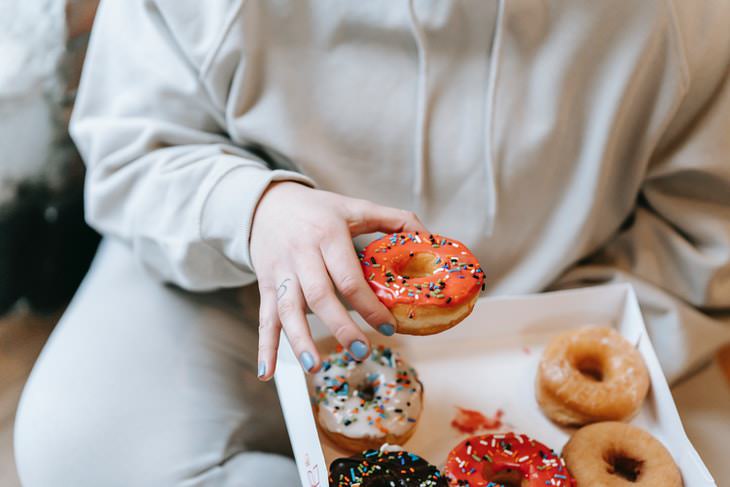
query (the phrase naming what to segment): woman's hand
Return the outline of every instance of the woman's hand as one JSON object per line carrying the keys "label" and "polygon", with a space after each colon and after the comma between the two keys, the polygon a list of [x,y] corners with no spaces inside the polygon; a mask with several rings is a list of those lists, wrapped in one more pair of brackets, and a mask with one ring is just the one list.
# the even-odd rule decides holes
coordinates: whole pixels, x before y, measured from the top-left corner
{"label": "woman's hand", "polygon": [[370,352],[369,340],[351,318],[337,296],[336,291],[372,326],[384,335],[393,335],[395,321],[387,308],[379,301],[366,282],[352,242],[352,237],[364,233],[379,232],[426,231],[414,213],[407,211],[380,206],[371,202],[313,189],[293,182],[279,182],[271,185],[258,204],[253,221],[250,246],[252,262],[258,277],[261,298],[259,336],[259,378],[266,381],[273,376],[280,333],[282,326],[303,368],[309,373],[319,370],[321,361],[311,336],[305,314],[308,307],[326,324],[336,339],[358,359],[364,359]]}

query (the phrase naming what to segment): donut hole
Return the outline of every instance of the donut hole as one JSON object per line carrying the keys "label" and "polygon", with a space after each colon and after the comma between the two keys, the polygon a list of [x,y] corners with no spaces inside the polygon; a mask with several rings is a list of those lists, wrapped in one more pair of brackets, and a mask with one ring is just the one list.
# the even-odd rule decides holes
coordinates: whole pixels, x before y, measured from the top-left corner
{"label": "donut hole", "polygon": [[594,356],[578,356],[573,362],[574,367],[581,375],[590,380],[598,382],[603,381],[604,375],[604,368],[601,360]]}
{"label": "donut hole", "polygon": [[366,366],[354,369],[346,382],[350,385],[346,396],[356,398],[367,404],[379,402],[382,398],[381,396],[380,385],[387,380],[380,374]]}
{"label": "donut hole", "polygon": [[402,275],[410,278],[427,277],[433,275],[434,271],[440,266],[436,263],[437,259],[436,255],[426,252],[416,253],[403,263],[405,264],[397,271]]}
{"label": "donut hole", "polygon": [[521,487],[524,476],[520,470],[518,470],[507,468],[496,471],[493,470],[490,465],[485,465],[484,479],[490,482],[490,485],[494,484],[505,487]]}
{"label": "donut hole", "polygon": [[359,397],[366,402],[371,402],[375,399],[376,393],[376,389],[373,382],[367,382],[363,384],[358,388],[358,397]]}
{"label": "donut hole", "polygon": [[641,474],[643,465],[643,461],[634,458],[621,452],[609,452],[606,458],[607,468],[607,472],[630,482],[636,482]]}

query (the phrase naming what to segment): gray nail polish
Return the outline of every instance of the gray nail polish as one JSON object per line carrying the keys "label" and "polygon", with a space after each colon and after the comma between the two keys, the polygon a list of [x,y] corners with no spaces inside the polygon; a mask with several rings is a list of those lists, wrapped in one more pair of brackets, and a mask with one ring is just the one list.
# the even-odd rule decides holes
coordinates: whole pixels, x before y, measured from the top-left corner
{"label": "gray nail polish", "polygon": [[378,330],[380,333],[386,336],[392,336],[395,332],[394,326],[388,323],[384,323],[384,324],[379,325]]}
{"label": "gray nail polish", "polygon": [[264,377],[266,373],[266,364],[263,360],[258,363],[258,368],[257,377],[260,378]]}
{"label": "gray nail polish", "polygon": [[315,363],[312,354],[306,351],[300,354],[299,358],[302,365],[304,369],[308,372],[313,368]]}
{"label": "gray nail polish", "polygon": [[354,358],[359,360],[364,359],[367,355],[369,350],[367,346],[363,341],[356,340],[351,343],[349,348],[350,352],[354,357]]}

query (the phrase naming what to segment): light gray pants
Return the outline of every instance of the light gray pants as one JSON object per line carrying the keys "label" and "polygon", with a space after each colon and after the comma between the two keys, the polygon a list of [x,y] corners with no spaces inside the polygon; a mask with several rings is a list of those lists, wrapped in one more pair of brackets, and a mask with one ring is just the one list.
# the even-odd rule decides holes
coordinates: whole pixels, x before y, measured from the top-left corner
{"label": "light gray pants", "polygon": [[299,484],[294,463],[286,456],[290,448],[273,384],[261,384],[255,377],[257,331],[242,321],[241,315],[257,316],[256,300],[240,309],[218,294],[192,295],[159,284],[140,268],[127,248],[116,242],[105,240],[88,276],[46,345],[32,373],[21,400],[15,431],[15,449],[20,477],[25,487],[197,486],[292,487]]}

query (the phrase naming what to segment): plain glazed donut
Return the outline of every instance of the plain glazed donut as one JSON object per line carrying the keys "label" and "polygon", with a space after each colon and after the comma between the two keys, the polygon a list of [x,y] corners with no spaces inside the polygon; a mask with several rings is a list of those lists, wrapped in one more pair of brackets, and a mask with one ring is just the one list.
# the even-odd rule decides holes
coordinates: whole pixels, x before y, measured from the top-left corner
{"label": "plain glazed donut", "polygon": [[330,486],[335,487],[448,487],[447,481],[441,474],[437,468],[418,456],[398,448],[393,449],[389,447],[378,450],[368,450],[354,457],[337,459],[330,465]]}
{"label": "plain glazed donut", "polygon": [[414,335],[426,335],[438,333],[454,326],[470,314],[484,284],[484,274],[478,262],[471,252],[460,242],[437,235],[414,233],[392,233],[372,242],[359,255],[364,275],[377,296],[390,310],[396,320],[397,332]]}
{"label": "plain glazed donut", "polygon": [[423,388],[414,369],[388,348],[380,346],[373,348],[371,355],[362,362],[356,361],[347,351],[340,349],[323,361],[321,369],[312,376],[312,398],[317,423],[324,435],[343,451],[354,452],[379,448],[385,443],[404,444],[415,431],[416,423],[421,413]]}
{"label": "plain glazed donut", "polygon": [[552,340],[545,349],[537,371],[536,394],[537,400],[544,413],[554,421],[563,425],[581,425],[593,422],[612,420],[625,420],[633,416],[641,406],[649,387],[649,375],[640,353],[622,336],[611,327],[590,326],[561,334]]}
{"label": "plain glazed donut", "polygon": [[649,433],[629,424],[618,422],[602,422],[583,427],[574,434],[565,446],[562,453],[567,464],[580,486],[601,487],[629,486],[642,487],[681,487],[683,483],[679,469],[667,449]]}
{"label": "plain glazed donut", "polygon": [[504,485],[524,487],[536,487],[555,486],[570,487],[576,485],[567,468],[564,461],[553,451],[543,444],[523,434],[506,433],[471,437],[463,441],[450,452],[444,470],[444,475],[448,477],[452,486],[485,487],[492,487]]}

